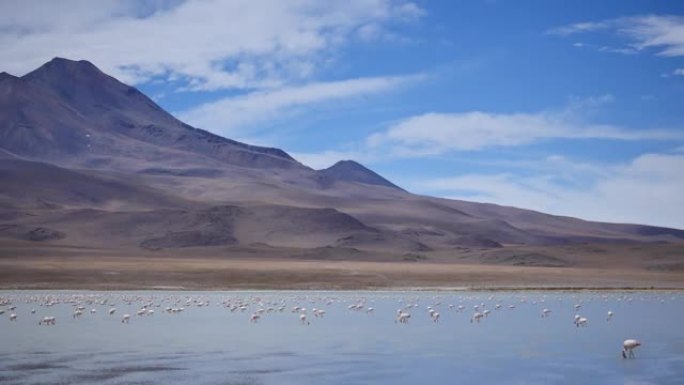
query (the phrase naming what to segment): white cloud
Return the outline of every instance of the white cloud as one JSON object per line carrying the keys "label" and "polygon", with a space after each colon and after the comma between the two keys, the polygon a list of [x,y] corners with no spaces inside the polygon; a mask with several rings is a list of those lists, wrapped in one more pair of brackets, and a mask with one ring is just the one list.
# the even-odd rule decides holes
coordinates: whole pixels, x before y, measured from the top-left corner
{"label": "white cloud", "polygon": [[217,133],[230,136],[242,135],[245,128],[253,124],[282,119],[297,113],[297,108],[303,106],[310,107],[318,103],[348,99],[388,91],[422,78],[422,75],[408,75],[410,76],[361,78],[330,82],[313,83],[301,86],[262,91],[256,91],[245,95],[234,97],[229,97],[202,105],[179,114],[181,119],[195,126],[210,130]]}
{"label": "white cloud", "polygon": [[107,1],[67,0],[59,1],[0,2],[0,62],[3,70],[17,74],[28,72],[55,56],[91,60],[106,72],[127,82],[140,83],[157,76],[187,82],[188,89],[207,90],[226,88],[251,89],[277,86],[310,77],[320,65],[335,55],[334,51],[357,34],[356,30],[370,24],[377,30],[388,28],[392,23],[413,20],[424,13],[418,6],[403,0],[351,0],[342,2],[305,0],[285,1],[278,0],[132,1]]}
{"label": "white cloud", "polygon": [[556,28],[548,31],[548,33],[558,35],[567,36],[579,33],[591,32],[599,30],[608,29],[612,25],[608,22],[582,22]]}
{"label": "white cloud", "polygon": [[609,31],[625,38],[628,42],[626,47],[602,47],[598,50],[624,54],[633,54],[649,48],[656,50],[658,55],[667,56],[684,56],[684,17],[668,15],[640,15],[638,16],[626,17],[595,22],[583,22],[557,28],[548,32],[550,33],[564,36],[601,31]]}
{"label": "white cloud", "polygon": [[608,125],[594,125],[577,122],[570,112],[578,107],[572,107],[561,113],[544,112],[538,113],[497,114],[481,112],[471,112],[446,114],[438,113],[429,113],[408,118],[390,127],[386,131],[374,134],[368,138],[367,143],[371,148],[385,148],[390,146],[394,154],[408,156],[436,155],[450,151],[479,150],[486,148],[524,145],[547,139],[610,139],[617,140],[668,139],[684,139],[684,133],[664,130],[628,130]]}
{"label": "white cloud", "polygon": [[[534,144],[546,140],[572,140],[599,139],[615,141],[684,141],[684,132],[680,129],[657,129],[652,128],[630,129],[609,125],[591,123],[593,114],[604,105],[614,101],[614,96],[608,94],[584,98],[572,97],[563,108],[533,113],[519,113],[503,114],[475,111],[459,113],[429,113],[408,117],[391,124],[386,128],[370,135],[362,141],[315,153],[299,153],[294,156],[313,168],[324,168],[342,159],[355,159],[369,163],[411,158],[432,158],[467,151],[477,151]],[[549,155],[546,164],[553,164],[557,180],[561,179],[569,183],[603,171],[589,165],[571,164],[558,155]],[[539,171],[540,166],[538,162],[504,159],[492,159],[485,161],[479,159],[478,163],[506,167],[518,166],[522,169]],[[574,174],[568,174],[573,169]]]}
{"label": "white cloud", "polygon": [[680,76],[684,76],[684,68],[678,68],[673,71],[673,75]]}
{"label": "white cloud", "polygon": [[[684,175],[680,172],[684,167],[684,154],[645,154],[622,166],[588,165],[576,165],[566,161],[558,162],[552,159],[547,164],[549,171],[532,176],[523,176],[515,174],[504,174],[486,175],[478,174],[418,181],[414,182],[414,188],[420,188],[419,192],[435,194],[451,198],[488,202],[531,209],[554,214],[574,216],[586,219],[613,222],[650,224],[684,229]],[[584,176],[590,178],[591,182],[588,187],[572,187],[558,181],[556,175],[563,172],[574,173],[584,170]]]}

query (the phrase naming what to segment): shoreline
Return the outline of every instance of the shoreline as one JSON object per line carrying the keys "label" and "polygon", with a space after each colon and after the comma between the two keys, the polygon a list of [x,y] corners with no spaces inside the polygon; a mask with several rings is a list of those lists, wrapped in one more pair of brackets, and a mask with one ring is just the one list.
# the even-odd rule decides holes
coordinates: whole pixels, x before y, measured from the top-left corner
{"label": "shoreline", "polygon": [[259,258],[244,259],[191,256],[155,257],[62,255],[58,256],[17,256],[0,258],[0,290],[13,290],[172,291],[363,291],[374,292],[421,291],[444,292],[479,291],[497,292],[506,291],[566,291],[570,292],[593,291],[636,291],[647,292],[684,290],[684,270],[656,271],[633,267],[551,267],[430,262],[343,261]]}
{"label": "shoreline", "polygon": [[123,288],[81,288],[77,287],[71,288],[59,288],[24,286],[13,287],[0,285],[0,292],[15,291],[58,292],[105,292],[109,291],[124,292],[219,292],[242,293],[265,292],[323,292],[346,293],[365,292],[382,293],[415,292],[453,293],[466,292],[572,292],[576,293],[583,292],[619,292],[623,293],[634,292],[668,292],[677,293],[684,292],[684,288],[678,287],[606,287],[602,286],[586,287],[568,287],[564,286],[552,287],[537,287],[533,286],[527,287],[503,287],[499,286],[485,287],[397,287],[390,288],[386,287],[378,288],[366,287],[351,289],[317,288],[294,288],[290,289],[280,288],[198,288],[176,287],[145,287],[133,288],[129,287]]}

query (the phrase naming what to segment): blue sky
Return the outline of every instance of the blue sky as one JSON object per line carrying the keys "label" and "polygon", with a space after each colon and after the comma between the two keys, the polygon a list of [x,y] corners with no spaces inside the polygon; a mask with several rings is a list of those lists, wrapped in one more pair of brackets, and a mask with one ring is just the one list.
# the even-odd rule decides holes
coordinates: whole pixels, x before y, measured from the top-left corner
{"label": "blue sky", "polygon": [[341,159],[356,159],[410,191],[422,194],[497,203],[596,220],[643,223],[684,228],[684,3],[677,1],[509,1],[497,0],[447,1],[361,0],[338,2],[301,0],[215,1],[155,1],[0,2],[0,69],[20,76],[55,56],[89,60],[109,74],[136,86],[188,123],[237,140],[283,148],[305,164],[322,169]]}

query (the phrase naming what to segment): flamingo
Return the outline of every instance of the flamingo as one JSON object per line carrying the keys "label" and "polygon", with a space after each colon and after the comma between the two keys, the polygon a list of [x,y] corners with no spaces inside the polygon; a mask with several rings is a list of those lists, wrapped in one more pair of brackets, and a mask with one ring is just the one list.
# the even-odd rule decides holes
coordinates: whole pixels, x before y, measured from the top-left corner
{"label": "flamingo", "polygon": [[632,339],[628,339],[623,342],[623,348],[622,353],[623,359],[630,358],[634,358],[634,354],[633,350],[637,347],[641,345],[641,344],[638,340]]}
{"label": "flamingo", "polygon": [[11,315],[10,313],[9,320],[12,321],[16,321],[17,317],[18,316],[14,313],[12,313]]}
{"label": "flamingo", "polygon": [[123,323],[129,323],[130,318],[130,314],[124,314],[121,321]]}
{"label": "flamingo", "polygon": [[55,325],[56,321],[56,318],[53,316],[46,316],[37,324],[42,325]]}
{"label": "flamingo", "polygon": [[302,324],[304,324],[309,325],[310,323],[307,319],[307,318],[306,314],[300,314],[300,320]]}
{"label": "flamingo", "polygon": [[576,322],[576,326],[578,327],[583,326],[581,327],[586,327],[588,322],[588,319],[584,317],[579,317]]}
{"label": "flamingo", "polygon": [[552,310],[550,310],[546,308],[542,310],[542,317],[548,317],[551,311]]}
{"label": "flamingo", "polygon": [[479,312],[475,312],[470,321],[472,324],[473,320],[474,320],[478,322],[479,323],[484,316],[484,314]]}
{"label": "flamingo", "polygon": [[253,323],[257,323],[258,321],[261,317],[259,314],[255,313],[253,313],[250,318],[250,322]]}
{"label": "flamingo", "polygon": [[397,319],[396,317],[395,323],[402,323],[407,324],[411,316],[410,313],[405,312],[400,310],[398,310],[397,315]]}
{"label": "flamingo", "polygon": [[110,314],[108,315],[113,315],[115,313],[116,309],[117,308],[110,308],[108,312]]}
{"label": "flamingo", "polygon": [[605,320],[610,321],[612,319],[613,313],[612,311],[608,311],[607,315],[607,319]]}

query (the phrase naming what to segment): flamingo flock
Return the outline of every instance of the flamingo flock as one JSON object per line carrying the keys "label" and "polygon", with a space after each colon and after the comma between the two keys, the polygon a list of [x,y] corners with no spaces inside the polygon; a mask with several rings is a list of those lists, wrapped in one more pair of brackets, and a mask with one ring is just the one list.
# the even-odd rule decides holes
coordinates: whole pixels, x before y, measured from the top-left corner
{"label": "flamingo flock", "polygon": [[[76,322],[89,317],[116,317],[121,307],[124,312],[119,319],[121,324],[126,325],[145,319],[153,320],[155,314],[176,315],[209,307],[219,307],[230,313],[244,313],[247,321],[255,326],[275,314],[287,314],[287,308],[294,315],[300,325],[311,326],[318,322],[324,322],[327,314],[332,311],[338,316],[348,313],[347,318],[356,313],[368,316],[389,318],[386,309],[377,309],[373,303],[379,299],[386,299],[381,296],[350,298],[345,296],[308,294],[294,294],[286,296],[236,295],[215,296],[155,293],[147,294],[126,294],[105,293],[101,294],[31,294],[19,296],[0,296],[0,315],[7,315],[7,319],[13,323],[33,320],[42,326],[57,326],[57,317],[49,310],[56,306],[72,306],[70,322]],[[459,318],[467,319],[474,326],[482,323],[487,324],[490,317],[501,317],[497,313],[533,311],[544,319],[555,318],[564,311],[574,313],[573,323],[577,329],[590,328],[589,318],[579,313],[585,309],[581,303],[566,304],[561,301],[553,304],[546,295],[524,295],[514,299],[481,294],[456,297],[442,295],[426,296],[387,296],[401,305],[394,313],[394,324],[407,325],[413,320],[427,319],[434,324],[443,324],[447,327],[453,327],[453,322]],[[643,343],[630,337],[622,343],[621,356],[626,359],[635,357],[634,351]],[[633,296],[626,294],[612,298],[617,301],[630,303],[634,300]],[[608,322],[619,316],[611,309],[604,313]],[[466,311],[469,303],[473,311],[470,317],[458,316]],[[18,317],[18,307],[27,309]],[[603,296],[607,303],[609,297]],[[444,314],[447,321],[442,322]]]}

